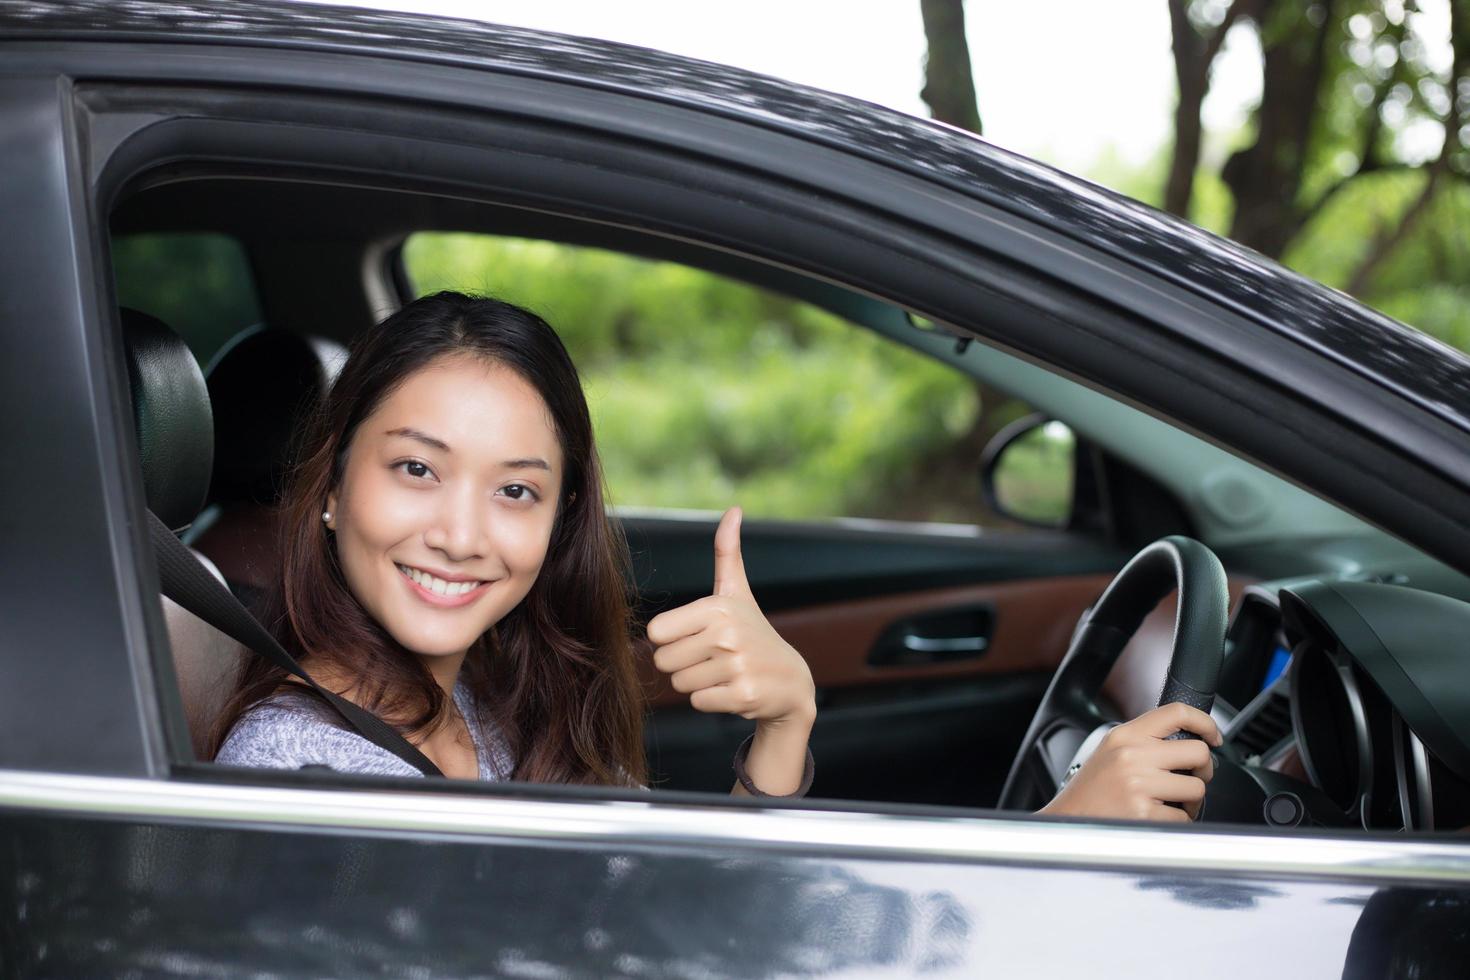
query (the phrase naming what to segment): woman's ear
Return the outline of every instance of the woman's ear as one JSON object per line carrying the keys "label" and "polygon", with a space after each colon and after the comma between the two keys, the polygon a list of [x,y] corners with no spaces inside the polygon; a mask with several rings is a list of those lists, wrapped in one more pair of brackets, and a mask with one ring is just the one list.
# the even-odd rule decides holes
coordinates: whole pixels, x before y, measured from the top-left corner
{"label": "woman's ear", "polygon": [[328,493],[325,508],[322,514],[322,520],[324,524],[328,529],[335,530],[337,519],[337,508],[338,498],[336,492]]}

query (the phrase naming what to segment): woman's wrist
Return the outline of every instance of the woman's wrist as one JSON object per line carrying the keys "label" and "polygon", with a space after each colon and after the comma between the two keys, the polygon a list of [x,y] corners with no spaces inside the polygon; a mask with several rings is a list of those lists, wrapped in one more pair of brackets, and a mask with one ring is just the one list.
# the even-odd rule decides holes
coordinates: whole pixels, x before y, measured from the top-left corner
{"label": "woman's wrist", "polygon": [[758,719],[756,726],[757,740],[766,739],[799,740],[804,744],[814,725],[816,713],[815,700],[808,700],[789,712],[778,717]]}
{"label": "woman's wrist", "polygon": [[737,778],[736,793],[775,797],[804,795],[810,785],[814,766],[808,743],[816,712],[813,703],[778,718],[758,720],[755,731],[737,753],[735,763]]}
{"label": "woman's wrist", "polygon": [[814,760],[806,740],[775,747],[768,741],[757,747],[756,734],[752,733],[741,744],[734,755],[733,766],[737,781],[732,791],[736,795],[781,798],[802,798],[809,792],[814,776]]}

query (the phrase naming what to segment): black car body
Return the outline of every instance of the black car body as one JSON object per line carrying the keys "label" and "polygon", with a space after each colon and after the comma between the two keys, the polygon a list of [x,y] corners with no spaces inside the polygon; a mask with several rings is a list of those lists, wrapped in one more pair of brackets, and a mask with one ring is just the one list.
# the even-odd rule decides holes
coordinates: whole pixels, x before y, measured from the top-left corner
{"label": "black car body", "polygon": [[[1470,853],[1454,834],[1463,815],[1467,716],[1455,713],[1470,592],[1470,360],[1214,236],[955,131],[769,78],[614,44],[452,21],[297,5],[0,2],[0,399],[10,477],[0,486],[0,962],[9,976],[261,975],[770,976],[1459,976],[1470,943]],[[691,778],[653,796],[568,787],[413,785],[312,773],[243,773],[200,763],[191,752],[146,536],[144,470],[132,428],[109,236],[236,223],[252,249],[267,321],[332,323],[342,339],[400,299],[389,288],[392,244],[415,227],[495,227],[681,260],[864,311],[914,311],[948,330],[912,342],[940,358],[977,336],[1020,384],[1165,421],[1203,451],[1279,476],[1369,522],[1336,533],[1231,535],[1228,503],[1170,498],[1147,464],[1108,450],[1097,478],[1135,501],[1113,501],[1106,522],[957,542],[912,531],[751,526],[746,558],[758,597],[792,627],[846,601],[975,588],[1026,594],[1065,579],[1077,614],[1133,549],[1163,529],[1192,531],[1217,549],[1243,595],[1221,696],[1232,705],[1227,732],[1245,738],[1246,720],[1285,710],[1252,660],[1283,630],[1315,658],[1289,678],[1286,749],[1315,724],[1329,743],[1364,732],[1333,705],[1333,678],[1348,677],[1378,720],[1361,755],[1290,784],[1323,791],[1338,820],[1269,829],[1259,823],[1260,774],[1231,821],[1190,828],[1043,820],[979,810],[992,802],[1047,673],[997,669],[957,687],[954,671],[866,685],[858,698],[838,686],[813,741],[827,783],[804,803],[725,801]],[[702,571],[685,558],[707,527],[672,520],[629,520],[629,537],[654,560],[643,584],[669,603],[689,594]],[[671,713],[659,722],[668,756],[715,758],[728,742]],[[1376,758],[1399,808],[1379,822],[1367,806]],[[939,799],[927,791],[976,773],[965,795]],[[923,774],[925,792],[910,792],[899,770]]]}

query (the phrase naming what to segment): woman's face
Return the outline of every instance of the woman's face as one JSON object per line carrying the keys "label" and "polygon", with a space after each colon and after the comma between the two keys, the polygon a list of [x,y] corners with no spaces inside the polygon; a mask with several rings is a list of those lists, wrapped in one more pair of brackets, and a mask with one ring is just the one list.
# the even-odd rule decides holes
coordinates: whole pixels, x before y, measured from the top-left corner
{"label": "woman's face", "polygon": [[326,502],[340,563],[351,591],[368,613],[408,650],[426,656],[460,654],[526,597],[544,561],[560,497],[563,474],[562,453],[547,407],[537,391],[511,370],[473,357],[442,357],[411,375],[362,422],[351,440],[341,484]]}

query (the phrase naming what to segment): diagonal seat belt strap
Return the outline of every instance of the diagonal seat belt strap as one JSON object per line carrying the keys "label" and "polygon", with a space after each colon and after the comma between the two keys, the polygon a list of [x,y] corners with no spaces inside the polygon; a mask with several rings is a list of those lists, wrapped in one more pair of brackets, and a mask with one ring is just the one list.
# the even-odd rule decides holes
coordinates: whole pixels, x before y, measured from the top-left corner
{"label": "diagonal seat belt strap", "polygon": [[150,538],[155,554],[163,594],[180,606],[272,663],[304,681],[330,704],[354,730],[374,744],[403,760],[426,776],[443,776],[442,771],[403,735],[366,709],[318,685],[223,584],[203,566],[193,554],[156,515],[148,511]]}

